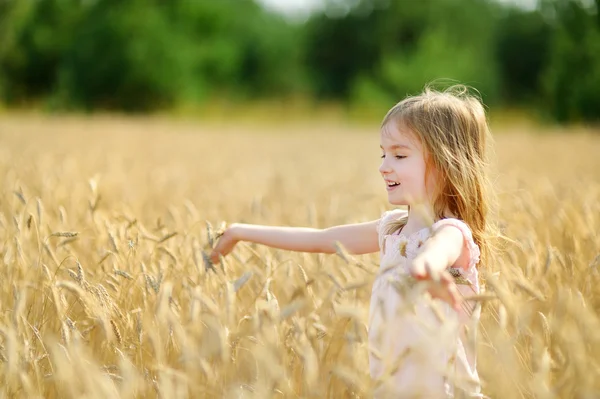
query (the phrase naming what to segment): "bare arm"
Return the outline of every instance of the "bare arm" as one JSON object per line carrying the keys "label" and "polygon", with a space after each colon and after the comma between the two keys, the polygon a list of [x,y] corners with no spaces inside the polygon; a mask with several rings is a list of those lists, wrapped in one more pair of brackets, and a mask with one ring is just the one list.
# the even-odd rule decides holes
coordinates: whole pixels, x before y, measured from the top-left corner
{"label": "bare arm", "polygon": [[446,269],[456,264],[458,260],[462,257],[461,254],[466,250],[462,233],[457,229],[450,226],[444,226],[438,230],[424,243],[416,257],[411,262],[410,267],[412,275],[418,279],[433,280],[434,282],[429,288],[429,292],[432,296],[443,300],[447,302],[459,311],[462,300],[461,296],[453,279]]}
{"label": "bare arm", "polygon": [[444,271],[455,264],[466,250],[462,233],[457,229],[451,226],[444,226],[434,233],[435,234],[427,240],[421,248],[418,254],[412,262],[412,271],[415,276],[420,277],[428,275],[429,273],[438,274]]}
{"label": "bare arm", "polygon": [[253,242],[275,248],[293,251],[316,253],[335,253],[335,241],[339,242],[352,254],[365,254],[379,251],[378,236],[376,228],[378,220],[368,222],[336,226],[325,229],[319,229],[300,227],[286,227],[240,224],[233,224],[225,232],[215,247],[211,256],[214,260],[218,259],[219,254],[223,256],[227,255],[239,241]]}

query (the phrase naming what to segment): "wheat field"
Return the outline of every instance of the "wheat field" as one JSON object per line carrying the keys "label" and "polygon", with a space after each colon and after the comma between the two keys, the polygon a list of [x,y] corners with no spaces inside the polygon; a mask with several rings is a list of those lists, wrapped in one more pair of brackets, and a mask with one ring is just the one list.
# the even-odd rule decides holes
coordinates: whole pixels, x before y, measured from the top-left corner
{"label": "wheat field", "polygon": [[[366,329],[371,285],[378,267],[378,254],[354,257],[286,252],[242,243],[221,264],[211,265],[205,259],[222,221],[320,227],[375,219],[389,207],[379,173],[378,125],[360,127],[324,122],[282,124],[185,122],[162,118],[58,117],[3,115],[0,121],[0,310],[0,397],[99,398],[159,397],[164,398],[369,398],[374,384],[369,380]],[[599,398],[600,390],[600,136],[596,131],[508,127],[497,127],[494,178],[499,200],[498,222],[504,234],[513,240],[485,271],[486,293],[478,338],[478,361],[485,394],[493,398]]]}

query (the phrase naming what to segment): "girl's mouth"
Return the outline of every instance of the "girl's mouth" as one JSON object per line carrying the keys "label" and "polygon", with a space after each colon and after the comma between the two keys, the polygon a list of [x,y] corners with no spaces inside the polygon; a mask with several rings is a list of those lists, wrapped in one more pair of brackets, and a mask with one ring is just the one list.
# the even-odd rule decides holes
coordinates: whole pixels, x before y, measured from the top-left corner
{"label": "girl's mouth", "polygon": [[388,192],[390,192],[396,189],[396,188],[400,186],[400,183],[392,182],[387,182],[387,184],[386,188]]}

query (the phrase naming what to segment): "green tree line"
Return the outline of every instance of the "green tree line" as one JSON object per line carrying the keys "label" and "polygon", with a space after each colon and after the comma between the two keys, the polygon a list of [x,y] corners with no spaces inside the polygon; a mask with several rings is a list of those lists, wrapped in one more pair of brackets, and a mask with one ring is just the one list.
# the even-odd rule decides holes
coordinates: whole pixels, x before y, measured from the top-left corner
{"label": "green tree line", "polygon": [[490,0],[355,0],[349,3],[325,0],[326,8],[302,23],[290,21],[249,0],[0,0],[0,101],[9,106],[24,106],[41,103],[52,109],[119,110],[139,112],[167,109],[183,104],[204,104],[217,98],[244,101],[298,97],[339,102],[358,107],[386,107],[406,95],[420,90],[428,82],[446,78],[477,88],[487,104],[532,109],[560,122],[599,121],[600,111],[600,0],[540,0],[537,9],[524,9]]}

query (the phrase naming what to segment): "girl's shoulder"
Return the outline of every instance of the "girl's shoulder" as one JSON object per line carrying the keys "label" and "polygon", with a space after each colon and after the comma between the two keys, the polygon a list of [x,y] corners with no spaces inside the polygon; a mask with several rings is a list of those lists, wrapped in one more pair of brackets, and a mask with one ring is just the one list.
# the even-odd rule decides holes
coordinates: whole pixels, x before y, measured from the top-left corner
{"label": "girl's shoulder", "polygon": [[460,230],[464,237],[468,241],[473,241],[472,231],[468,224],[461,220],[453,217],[448,218],[440,219],[431,226],[431,231],[434,232],[439,229],[445,226],[452,226]]}
{"label": "girl's shoulder", "polygon": [[397,222],[399,220],[407,216],[409,211],[401,209],[396,209],[392,210],[384,211],[377,224],[377,230],[380,235],[385,231],[385,227],[391,223]]}
{"label": "girl's shoulder", "polygon": [[408,217],[408,211],[400,209],[393,209],[395,210],[390,210],[383,213],[377,224],[377,230],[379,245],[380,249],[383,254],[385,243],[385,237],[391,233],[394,228],[394,224],[398,225],[402,219]]}

